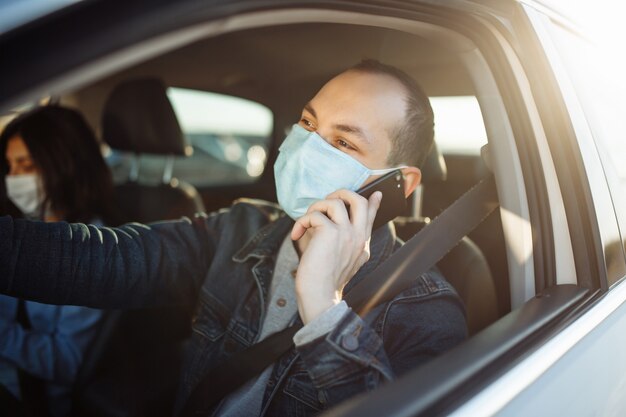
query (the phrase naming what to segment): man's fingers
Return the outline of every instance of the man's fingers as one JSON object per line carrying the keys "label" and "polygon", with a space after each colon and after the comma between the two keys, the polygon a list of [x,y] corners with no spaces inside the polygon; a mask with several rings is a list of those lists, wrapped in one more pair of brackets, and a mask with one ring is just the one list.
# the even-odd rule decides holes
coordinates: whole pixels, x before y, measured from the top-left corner
{"label": "man's fingers", "polygon": [[314,203],[307,209],[307,214],[317,211],[323,213],[331,220],[335,223],[340,224],[345,224],[349,223],[350,219],[348,215],[348,211],[343,200],[337,199],[327,199],[325,200],[321,200]]}
{"label": "man's fingers", "polygon": [[341,189],[332,193],[325,198],[330,199],[339,199],[349,206],[350,220],[353,225],[360,228],[365,228],[367,224],[368,216],[367,212],[368,200],[357,193],[346,189]]}
{"label": "man's fingers", "polygon": [[295,241],[299,240],[303,236],[307,229],[321,226],[326,225],[331,225],[332,221],[325,215],[318,211],[314,211],[309,213],[308,213],[298,219],[295,223],[292,229],[291,235],[291,239]]}
{"label": "man's fingers", "polygon": [[371,235],[372,231],[373,224],[381,202],[383,196],[381,191],[376,191],[369,197],[368,202],[367,224],[368,230],[368,235]]}
{"label": "man's fingers", "polygon": [[[357,230],[361,230],[366,232],[365,236],[370,236],[372,225],[381,201],[382,195],[380,191],[375,192],[367,199],[349,190],[342,189],[330,194],[325,200],[321,200],[314,203],[309,207],[306,214],[297,220],[292,229],[291,236],[292,240],[298,240],[303,236],[307,229],[321,226],[334,224],[343,225],[351,223]],[[347,210],[346,205],[350,206]]]}

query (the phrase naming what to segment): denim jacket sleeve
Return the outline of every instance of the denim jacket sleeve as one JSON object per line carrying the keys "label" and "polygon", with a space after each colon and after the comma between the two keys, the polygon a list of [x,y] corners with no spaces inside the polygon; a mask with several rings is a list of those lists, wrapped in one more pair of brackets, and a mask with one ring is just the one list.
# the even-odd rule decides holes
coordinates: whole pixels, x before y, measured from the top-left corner
{"label": "denim jacket sleeve", "polygon": [[205,274],[215,249],[223,214],[217,213],[206,217],[156,223],[149,225],[129,224],[116,228],[97,227],[83,224],[47,223],[0,217],[0,293],[50,304],[73,304],[101,308],[134,307],[185,302],[193,298]]}
{"label": "denim jacket sleeve", "polygon": [[408,293],[396,298],[384,307],[372,323],[367,316],[364,320],[351,310],[335,329],[326,335],[296,348],[318,392],[325,398],[326,406],[330,406],[356,394],[372,390],[385,381],[391,380],[425,362],[429,359],[459,343],[466,338],[466,330],[464,312],[455,294],[438,293],[425,296]]}

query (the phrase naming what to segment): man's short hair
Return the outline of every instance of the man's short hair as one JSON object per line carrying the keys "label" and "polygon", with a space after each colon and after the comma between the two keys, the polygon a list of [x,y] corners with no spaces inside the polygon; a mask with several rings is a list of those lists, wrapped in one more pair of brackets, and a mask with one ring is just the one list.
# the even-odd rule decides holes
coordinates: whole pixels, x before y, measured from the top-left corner
{"label": "man's short hair", "polygon": [[392,145],[387,161],[390,166],[395,166],[403,164],[407,164],[412,166],[421,167],[432,147],[434,139],[434,118],[432,109],[428,98],[413,78],[398,68],[388,65],[372,59],[365,59],[348,70],[366,73],[388,75],[402,84],[407,93],[406,102],[407,106],[404,121],[401,125],[394,128],[390,134]]}

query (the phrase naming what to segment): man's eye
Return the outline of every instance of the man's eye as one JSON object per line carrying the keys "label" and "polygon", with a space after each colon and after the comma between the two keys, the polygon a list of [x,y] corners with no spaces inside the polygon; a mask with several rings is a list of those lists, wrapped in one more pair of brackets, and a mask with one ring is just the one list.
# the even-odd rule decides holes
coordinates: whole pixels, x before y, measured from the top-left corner
{"label": "man's eye", "polygon": [[336,142],[338,147],[344,148],[347,149],[355,149],[345,141],[342,139],[338,139]]}
{"label": "man's eye", "polygon": [[305,118],[301,118],[300,123],[308,130],[314,130],[315,128],[315,127],[312,122]]}

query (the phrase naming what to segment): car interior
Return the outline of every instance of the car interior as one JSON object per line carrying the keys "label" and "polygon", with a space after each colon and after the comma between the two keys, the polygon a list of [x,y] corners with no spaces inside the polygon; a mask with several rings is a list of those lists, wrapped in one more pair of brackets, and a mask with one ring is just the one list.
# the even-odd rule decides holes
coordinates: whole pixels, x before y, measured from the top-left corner
{"label": "car interior", "polygon": [[[423,167],[423,184],[406,214],[393,221],[399,238],[405,241],[490,172],[495,174],[501,206],[455,248],[437,266],[453,285],[466,305],[470,335],[478,333],[535,295],[535,274],[528,204],[517,146],[498,83],[482,51],[468,36],[432,23],[338,11],[318,11],[305,14],[287,10],[236,17],[221,25],[212,23],[179,31],[123,51],[104,68],[86,68],[80,82],[53,92],[50,99],[80,110],[96,131],[116,181],[117,206],[124,221],[148,222],[190,216],[199,211],[213,212],[242,197],[276,201],[272,167],[285,134],[298,119],[302,108],[323,84],[338,73],[368,57],[398,67],[414,77],[434,103],[437,145]],[[102,415],[150,415],[172,405],[179,354],[190,331],[192,305],[168,308],[112,312],[85,361],[76,386],[74,402],[77,414]],[[221,111],[233,100],[242,100],[229,125]],[[219,103],[211,108],[199,108],[202,96]],[[203,126],[202,120],[217,120],[223,125]],[[125,396],[131,391],[136,399],[130,406]]]}

